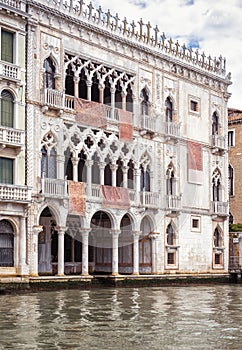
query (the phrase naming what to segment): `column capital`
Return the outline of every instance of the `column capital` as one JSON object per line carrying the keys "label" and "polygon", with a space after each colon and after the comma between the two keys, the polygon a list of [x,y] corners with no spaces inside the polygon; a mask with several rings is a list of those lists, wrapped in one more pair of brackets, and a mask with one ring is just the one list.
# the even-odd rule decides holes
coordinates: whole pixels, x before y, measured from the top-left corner
{"label": "column capital", "polygon": [[159,237],[160,233],[158,232],[152,232],[147,236],[152,239],[157,239]]}
{"label": "column capital", "polygon": [[61,226],[57,226],[56,229],[58,231],[58,235],[64,235],[68,228],[69,227]]}
{"label": "column capital", "polygon": [[34,227],[33,225],[33,233],[37,235],[41,232],[43,231],[43,226],[39,225],[35,225]]}
{"label": "column capital", "polygon": [[90,228],[81,228],[80,231],[81,235],[84,236],[88,236],[92,229]]}
{"label": "column capital", "polygon": [[112,236],[114,237],[118,237],[120,235],[121,231],[122,230],[118,230],[112,229],[109,231]]}
{"label": "column capital", "polygon": [[90,159],[87,159],[85,162],[85,163],[87,167],[91,167],[94,163],[94,161]]}
{"label": "column capital", "polygon": [[104,162],[99,162],[98,165],[100,169],[104,169],[106,165],[106,163]]}
{"label": "column capital", "polygon": [[80,159],[77,157],[72,157],[71,160],[73,165],[78,165]]}
{"label": "column capital", "polygon": [[112,171],[116,171],[118,169],[118,165],[116,164],[111,164],[110,167]]}

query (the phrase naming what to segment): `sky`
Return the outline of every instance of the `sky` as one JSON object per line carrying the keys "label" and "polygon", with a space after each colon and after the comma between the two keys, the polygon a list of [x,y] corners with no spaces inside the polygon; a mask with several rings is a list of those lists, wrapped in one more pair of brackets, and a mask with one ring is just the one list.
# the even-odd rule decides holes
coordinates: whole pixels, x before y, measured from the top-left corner
{"label": "sky", "polygon": [[150,22],[153,29],[157,24],[161,33],[164,32],[167,38],[177,39],[182,46],[185,43],[187,47],[191,47],[198,48],[200,53],[205,52],[206,56],[217,57],[221,55],[226,58],[226,69],[227,73],[231,72],[233,84],[229,86],[229,91],[232,95],[229,100],[228,105],[231,108],[242,109],[242,6],[242,0],[93,0],[92,2],[95,8],[101,6],[103,11],[109,9],[112,15],[118,14],[120,19],[126,17],[129,23],[133,21],[138,22],[141,17],[144,23]]}

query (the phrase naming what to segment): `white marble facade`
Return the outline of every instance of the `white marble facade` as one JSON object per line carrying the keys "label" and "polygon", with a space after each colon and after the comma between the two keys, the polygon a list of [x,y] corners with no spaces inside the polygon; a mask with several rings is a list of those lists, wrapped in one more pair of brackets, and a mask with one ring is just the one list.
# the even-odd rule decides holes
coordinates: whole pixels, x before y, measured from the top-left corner
{"label": "white marble facade", "polygon": [[[102,273],[123,274],[215,274],[228,272],[228,259],[227,154],[226,150],[228,86],[231,78],[226,73],[224,58],[213,59],[158,35],[158,28],[152,29],[142,21],[136,26],[111,15],[108,11],[97,9],[80,1],[76,4],[65,5],[62,1],[36,1],[17,1],[22,4],[28,3],[26,42],[27,47],[26,96],[26,186],[32,189],[32,200],[28,207],[27,223],[25,241],[27,274],[34,276],[45,274],[50,275]],[[122,207],[115,200],[107,204],[103,199],[104,188],[118,196],[126,196]],[[74,214],[71,210],[72,200],[69,180],[76,188],[75,200],[79,203]]]}

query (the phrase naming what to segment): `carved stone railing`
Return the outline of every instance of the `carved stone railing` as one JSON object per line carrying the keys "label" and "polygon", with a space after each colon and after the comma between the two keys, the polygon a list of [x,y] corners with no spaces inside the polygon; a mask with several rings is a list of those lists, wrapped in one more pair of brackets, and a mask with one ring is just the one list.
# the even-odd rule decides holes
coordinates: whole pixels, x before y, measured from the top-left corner
{"label": "carved stone railing", "polygon": [[4,200],[7,201],[13,201],[18,202],[16,201],[25,202],[29,202],[31,198],[31,194],[30,191],[27,186],[9,185],[0,184],[0,201]]}
{"label": "carved stone railing", "polygon": [[180,130],[181,126],[180,123],[170,122],[165,122],[163,125],[163,131],[165,135],[166,136],[170,138],[179,138],[180,136]]}
{"label": "carved stone railing", "polygon": [[97,184],[92,184],[91,189],[91,196],[95,198],[101,198],[101,185]]}
{"label": "carved stone railing", "polygon": [[213,201],[212,203],[211,201],[211,206],[212,214],[224,216],[227,216],[228,214],[228,203],[226,202],[217,201]]}
{"label": "carved stone railing", "polygon": [[6,127],[0,126],[0,143],[5,144],[6,144],[17,147],[23,147],[25,142],[24,141],[25,135],[25,131],[17,129]]}
{"label": "carved stone railing", "polygon": [[226,140],[225,136],[217,135],[212,135],[212,146],[221,150],[225,150],[226,148]]}
{"label": "carved stone railing", "polygon": [[141,128],[139,129],[144,130],[152,132],[156,132],[156,118],[146,115],[141,115],[138,117],[138,121],[136,118],[136,125],[134,126]]}
{"label": "carved stone railing", "polygon": [[5,5],[9,7],[16,8],[14,9],[20,10],[24,12],[26,11],[26,1],[20,0],[1,0],[1,5]]}
{"label": "carved stone railing", "polygon": [[47,179],[44,175],[40,178],[39,179],[39,193],[40,193],[46,196],[63,197],[67,197],[67,180],[48,178]]}
{"label": "carved stone railing", "polygon": [[173,210],[176,211],[181,210],[181,196],[173,195],[167,195],[166,198],[166,206],[169,210]]}
{"label": "carved stone railing", "polygon": [[106,105],[104,105],[106,110],[106,116],[107,120],[113,120],[118,122],[120,119],[119,109],[118,108],[114,108],[110,106]]}
{"label": "carved stone railing", "polygon": [[[188,48],[184,45],[180,45],[178,41],[166,38],[165,34],[159,35],[160,30],[157,26],[153,26],[149,23],[144,23],[142,19],[136,24],[133,20],[130,24],[125,17],[122,21],[119,17],[117,13],[114,17],[109,11],[102,11],[101,6],[97,10],[93,7],[91,2],[88,4],[81,0],[77,1],[71,0],[67,2],[63,0],[38,0],[39,3],[52,8],[54,12],[59,11],[65,14],[65,16],[69,16],[85,22],[89,25],[94,25],[103,29],[106,31],[124,38],[140,45],[147,46],[153,50],[175,58],[175,59],[214,73],[223,76],[226,74],[226,60],[221,56],[212,58],[211,55],[206,56],[204,52],[200,53],[198,49]],[[231,80],[229,76],[227,80]]]}
{"label": "carved stone railing", "polygon": [[8,62],[0,61],[0,77],[4,77],[4,78],[16,80],[20,80],[20,67]]}
{"label": "carved stone railing", "polygon": [[160,197],[159,193],[149,192],[142,191],[144,192],[140,192],[140,204],[146,207],[151,208],[158,208],[160,204]]}

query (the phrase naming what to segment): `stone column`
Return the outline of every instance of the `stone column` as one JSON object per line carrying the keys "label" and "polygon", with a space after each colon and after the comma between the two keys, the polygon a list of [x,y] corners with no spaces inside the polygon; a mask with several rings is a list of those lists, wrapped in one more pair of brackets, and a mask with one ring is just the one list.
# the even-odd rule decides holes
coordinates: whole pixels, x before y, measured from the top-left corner
{"label": "stone column", "polygon": [[118,270],[118,239],[119,235],[121,232],[121,230],[110,230],[110,232],[112,235],[112,274],[113,276],[117,276],[119,275]]}
{"label": "stone column", "polygon": [[153,233],[149,234],[149,236],[150,240],[151,238],[152,248],[152,274],[157,274],[157,252],[156,245],[157,233]]}
{"label": "stone column", "polygon": [[112,121],[114,119],[115,103],[115,87],[111,87],[110,89],[111,93],[111,117]]}
{"label": "stone column", "polygon": [[116,172],[118,167],[117,164],[111,164],[112,178],[112,186],[116,187]]}
{"label": "stone column", "polygon": [[125,110],[126,110],[126,93],[122,92],[122,109]]}
{"label": "stone column", "polygon": [[58,155],[57,158],[57,178],[60,179],[64,179],[65,175],[64,162],[65,164],[65,157],[62,155]]}
{"label": "stone column", "polygon": [[88,246],[89,232],[92,230],[90,229],[83,229],[81,230],[82,240],[82,276],[88,276],[89,274],[88,264],[89,264]]}
{"label": "stone column", "polygon": [[91,93],[92,81],[87,80],[86,82],[87,88],[87,100],[90,101],[91,101]]}
{"label": "stone column", "polygon": [[128,187],[128,166],[124,166],[122,167],[123,175],[123,187],[126,188]]}
{"label": "stone column", "polygon": [[74,97],[79,98],[79,82],[80,78],[78,77],[74,77]]}
{"label": "stone column", "polygon": [[33,276],[38,276],[38,236],[41,231],[42,231],[43,227],[44,226],[40,226],[36,225],[38,226],[34,226],[32,232],[31,242],[32,256],[30,270],[30,275]]}
{"label": "stone column", "polygon": [[87,169],[87,182],[86,193],[89,198],[92,194],[92,169],[93,161],[91,160],[86,160],[85,165],[86,163]]}
{"label": "stone column", "polygon": [[134,231],[132,232],[134,240],[133,247],[133,275],[139,275],[139,239],[141,232],[139,231]]}
{"label": "stone column", "polygon": [[99,101],[102,105],[104,102],[104,86],[100,84],[99,87]]}
{"label": "stone column", "polygon": [[65,231],[68,229],[65,227],[57,227],[58,233],[58,276],[64,276],[64,239]]}
{"label": "stone column", "polygon": [[73,181],[78,182],[78,168],[79,158],[75,157],[72,157],[71,159],[73,166]]}
{"label": "stone column", "polygon": [[140,178],[141,170],[139,169],[134,169],[134,178],[136,194],[135,195],[135,199],[136,205],[139,205],[140,203]]}
{"label": "stone column", "polygon": [[104,185],[104,169],[106,164],[104,162],[100,162],[99,164],[100,174],[100,185]]}
{"label": "stone column", "polygon": [[25,275],[23,274],[27,273],[26,268],[26,219],[25,217],[21,217],[20,220],[20,226],[19,245],[19,274],[21,275]]}

